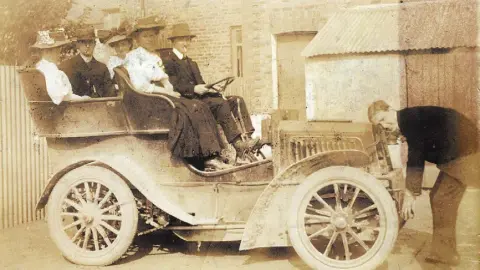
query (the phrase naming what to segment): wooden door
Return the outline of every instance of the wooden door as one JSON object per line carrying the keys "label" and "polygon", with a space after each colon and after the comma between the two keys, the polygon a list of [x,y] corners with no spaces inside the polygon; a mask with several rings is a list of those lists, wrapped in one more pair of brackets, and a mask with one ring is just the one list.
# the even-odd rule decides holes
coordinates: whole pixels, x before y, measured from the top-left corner
{"label": "wooden door", "polygon": [[278,109],[289,109],[298,110],[300,120],[306,120],[306,105],[305,82],[305,59],[301,55],[301,53],[308,43],[312,40],[316,33],[309,32],[304,33],[299,33],[277,36],[277,61],[278,83]]}

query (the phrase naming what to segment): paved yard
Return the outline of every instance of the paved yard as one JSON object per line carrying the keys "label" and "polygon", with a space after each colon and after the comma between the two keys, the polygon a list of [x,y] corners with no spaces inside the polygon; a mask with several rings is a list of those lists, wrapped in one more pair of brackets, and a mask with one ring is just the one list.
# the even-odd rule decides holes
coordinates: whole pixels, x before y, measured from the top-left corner
{"label": "paved yard", "polygon": [[[278,270],[289,269],[308,269],[302,262],[291,248],[259,249],[246,252],[238,252],[238,244],[225,243],[202,246],[200,252],[189,252],[188,245],[172,236],[162,233],[138,239],[127,256],[116,264],[104,269],[228,269],[274,269]],[[417,211],[415,219],[408,222],[406,226],[400,233],[395,247],[388,259],[378,270],[403,269],[463,269],[480,269],[478,253],[480,249],[480,237],[473,235],[459,242],[460,252],[465,256],[460,267],[452,268],[424,263],[424,259],[429,249],[431,234],[431,217],[427,191],[417,200]],[[98,267],[88,267],[76,266],[64,260],[48,236],[48,229],[45,222],[39,222],[21,226],[16,228],[0,231],[0,268],[9,269],[98,269]],[[475,194],[470,194],[471,199]],[[467,216],[472,216],[470,211]],[[478,208],[474,208],[478,213]]]}

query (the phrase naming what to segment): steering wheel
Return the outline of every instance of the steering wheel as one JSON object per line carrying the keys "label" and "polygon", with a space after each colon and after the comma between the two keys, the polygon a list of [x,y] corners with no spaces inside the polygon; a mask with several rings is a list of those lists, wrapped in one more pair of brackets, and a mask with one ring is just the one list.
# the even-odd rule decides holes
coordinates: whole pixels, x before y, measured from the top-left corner
{"label": "steering wheel", "polygon": [[216,82],[209,84],[205,85],[206,88],[214,90],[221,93],[225,91],[228,85],[230,85],[235,79],[236,78],[231,76],[222,79]]}

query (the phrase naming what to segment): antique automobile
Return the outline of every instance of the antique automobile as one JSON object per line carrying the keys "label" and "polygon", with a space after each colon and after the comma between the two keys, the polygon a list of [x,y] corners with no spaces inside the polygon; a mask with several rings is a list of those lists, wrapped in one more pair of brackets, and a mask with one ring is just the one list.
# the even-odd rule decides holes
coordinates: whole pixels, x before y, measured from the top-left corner
{"label": "antique automobile", "polygon": [[46,138],[51,176],[36,209],[46,208],[47,218],[51,238],[66,259],[76,264],[101,266],[111,264],[123,256],[136,236],[166,229],[187,242],[238,241],[240,250],[248,250],[256,248],[292,246],[305,263],[315,269],[374,269],[385,260],[393,247],[399,230],[398,208],[403,194],[404,183],[401,171],[392,168],[384,133],[366,123],[354,123],[346,121],[329,121],[309,122],[293,120],[282,120],[290,114],[280,112],[273,114],[270,120],[263,123],[262,133],[272,141],[272,159],[262,159],[222,171],[207,172],[171,155],[167,145],[170,118],[175,112],[175,103],[166,95],[137,92],[131,84],[127,73],[121,69],[116,70],[117,83],[122,93],[119,97],[63,102],[57,106],[51,102],[46,90],[43,75],[36,70],[26,69],[19,72],[37,134]]}

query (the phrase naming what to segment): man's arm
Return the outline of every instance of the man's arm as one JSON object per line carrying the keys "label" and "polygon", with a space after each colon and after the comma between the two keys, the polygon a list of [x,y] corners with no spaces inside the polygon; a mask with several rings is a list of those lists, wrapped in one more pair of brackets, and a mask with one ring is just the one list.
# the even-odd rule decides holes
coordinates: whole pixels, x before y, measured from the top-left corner
{"label": "man's arm", "polygon": [[420,147],[417,144],[414,148],[409,145],[408,154],[407,169],[406,184],[406,188],[411,191],[413,195],[417,196],[421,194],[421,190],[422,186],[424,169],[425,163],[425,159],[423,151],[423,144],[421,144]]}

